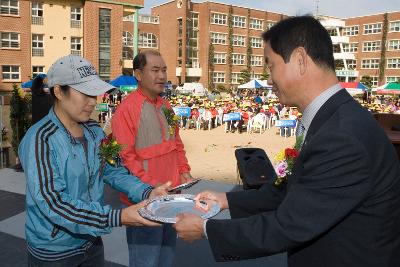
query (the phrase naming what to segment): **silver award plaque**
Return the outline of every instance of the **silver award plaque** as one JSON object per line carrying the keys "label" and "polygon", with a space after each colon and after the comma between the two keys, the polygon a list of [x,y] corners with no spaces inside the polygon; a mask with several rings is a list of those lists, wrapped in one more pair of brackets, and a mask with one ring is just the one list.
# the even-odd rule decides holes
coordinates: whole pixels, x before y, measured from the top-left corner
{"label": "silver award plaque", "polygon": [[149,201],[146,206],[138,210],[138,212],[143,218],[154,221],[166,223],[176,223],[176,216],[181,213],[189,213],[197,215],[204,219],[210,218],[214,216],[220,212],[220,205],[216,202],[200,202],[200,205],[208,206],[207,211],[199,207],[196,207],[196,202],[194,199],[195,195],[185,194],[176,194],[174,195],[168,195],[160,197],[155,198]]}

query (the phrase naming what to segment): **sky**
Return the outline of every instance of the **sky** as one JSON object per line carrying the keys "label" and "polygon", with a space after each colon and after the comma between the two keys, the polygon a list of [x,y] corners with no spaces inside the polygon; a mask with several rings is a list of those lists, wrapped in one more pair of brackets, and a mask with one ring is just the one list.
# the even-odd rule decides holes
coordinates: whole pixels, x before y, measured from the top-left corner
{"label": "sky", "polygon": [[[374,14],[387,12],[400,11],[400,0],[318,0],[245,0],[247,1],[239,0],[214,0],[214,2],[218,2],[253,8],[287,14],[288,15],[294,15],[315,14],[317,9],[317,2],[319,2],[318,6],[319,8],[319,14],[333,16],[341,18],[344,18]],[[145,8],[141,10],[141,13],[149,14],[152,6],[171,1],[169,0],[144,0],[145,4]],[[204,2],[200,0],[191,0],[194,2]]]}

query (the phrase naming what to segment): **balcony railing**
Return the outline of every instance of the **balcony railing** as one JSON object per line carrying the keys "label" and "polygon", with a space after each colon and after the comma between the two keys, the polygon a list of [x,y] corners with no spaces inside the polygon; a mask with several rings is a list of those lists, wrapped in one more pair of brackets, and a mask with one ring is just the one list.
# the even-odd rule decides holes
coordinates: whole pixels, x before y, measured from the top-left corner
{"label": "balcony railing", "polygon": [[81,21],[73,20],[71,20],[70,27],[73,28],[81,28]]}
{"label": "balcony railing", "polygon": [[[159,24],[159,18],[158,16],[144,15],[139,15],[139,19],[137,20],[141,23],[144,23]],[[132,15],[125,16],[123,19],[123,21],[134,22],[134,14],[130,14]]]}
{"label": "balcony railing", "polygon": [[81,56],[81,51],[79,50],[71,50],[71,53],[72,55]]}
{"label": "balcony railing", "polygon": [[32,16],[31,18],[33,26],[34,25],[41,25],[45,24],[43,22],[43,17],[37,16]]}
{"label": "balcony railing", "polygon": [[42,48],[32,48],[32,56],[41,57],[45,56],[44,55],[44,49]]}

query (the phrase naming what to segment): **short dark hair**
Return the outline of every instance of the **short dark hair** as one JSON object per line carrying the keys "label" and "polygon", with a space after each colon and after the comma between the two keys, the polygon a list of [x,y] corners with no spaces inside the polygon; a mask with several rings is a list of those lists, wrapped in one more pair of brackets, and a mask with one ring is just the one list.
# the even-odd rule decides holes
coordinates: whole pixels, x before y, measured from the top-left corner
{"label": "short dark hair", "polygon": [[44,82],[45,78],[44,76],[40,75],[39,75],[35,77],[32,82],[32,86],[31,89],[32,95],[40,96],[45,94],[44,88],[45,86]]}
{"label": "short dark hair", "polygon": [[141,70],[145,67],[147,63],[146,57],[147,55],[160,56],[161,58],[161,55],[159,51],[155,50],[146,50],[137,54],[133,60],[133,71],[137,70],[135,69],[139,69]]}
{"label": "short dark hair", "polygon": [[[67,85],[65,85],[61,86],[60,84],[60,88],[61,90],[64,94],[68,94],[70,89],[71,88]],[[57,97],[55,95],[54,91],[54,87],[52,87],[48,90],[50,91],[50,95],[51,95],[54,101],[57,101]]]}
{"label": "short dark hair", "polygon": [[308,15],[304,16],[300,16],[287,18],[278,22],[267,31],[262,34],[262,38],[266,42],[270,41],[270,45],[274,52],[282,57],[285,63],[289,62],[292,51],[298,47],[303,47],[315,64],[333,71],[335,71],[335,66],[333,54],[333,46],[331,38],[328,32],[321,24],[318,20],[311,16]]}

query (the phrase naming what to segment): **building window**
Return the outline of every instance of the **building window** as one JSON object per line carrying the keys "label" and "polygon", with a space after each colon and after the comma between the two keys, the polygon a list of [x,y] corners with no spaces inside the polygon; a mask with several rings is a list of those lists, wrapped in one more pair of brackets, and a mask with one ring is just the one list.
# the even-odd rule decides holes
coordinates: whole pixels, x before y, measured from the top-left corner
{"label": "building window", "polygon": [[378,23],[374,24],[365,24],[364,27],[364,34],[374,34],[381,33],[382,29],[382,23]]}
{"label": "building window", "polygon": [[257,37],[251,37],[251,47],[254,48],[262,48],[262,39]]}
{"label": "building window", "polygon": [[252,54],[251,59],[251,66],[262,66],[263,58],[263,56],[253,56]]}
{"label": "building window", "polygon": [[178,37],[182,37],[183,29],[183,23],[181,18],[179,19],[178,20]]}
{"label": "building window", "polygon": [[363,59],[362,61],[361,68],[364,69],[378,69],[379,67],[379,59]]}
{"label": "building window", "polygon": [[249,24],[250,29],[262,30],[263,28],[263,21],[258,19],[250,19],[250,26]]}
{"label": "building window", "polygon": [[344,44],[343,45],[343,51],[349,53],[356,53],[358,50],[358,43],[346,43]]}
{"label": "building window", "polygon": [[44,56],[44,45],[43,36],[45,35],[39,34],[32,34],[32,56],[38,56],[40,57]]}
{"label": "building window", "polygon": [[5,65],[3,66],[2,67],[2,79],[6,81],[19,81],[20,79],[20,67],[18,66],[9,65]]}
{"label": "building window", "polygon": [[389,40],[388,46],[388,50],[400,50],[400,40]]}
{"label": "building window", "polygon": [[245,36],[235,35],[233,35],[233,46],[243,46],[244,48],[245,44]]}
{"label": "building window", "polygon": [[371,83],[373,87],[379,86],[378,85],[379,78],[378,80],[379,77],[377,76],[371,76]]}
{"label": "building window", "polygon": [[111,38],[111,10],[109,9],[100,8],[99,11],[99,77],[104,80],[110,80],[111,58],[110,46]]}
{"label": "building window", "polygon": [[82,12],[80,7],[71,7],[71,28],[81,28]]}
{"label": "building window", "polygon": [[123,60],[132,60],[133,58],[133,54],[132,49],[127,47],[123,47],[122,56]]}
{"label": "building window", "polygon": [[227,36],[227,34],[218,33],[212,32],[211,35],[211,40],[212,44],[226,44]]}
{"label": "building window", "polygon": [[348,69],[352,70],[356,69],[357,65],[357,60],[347,60],[347,65]]}
{"label": "building window", "polygon": [[396,21],[394,22],[390,22],[390,24],[389,28],[391,32],[400,32],[400,21]]}
{"label": "building window", "polygon": [[390,76],[386,77],[386,83],[395,83],[400,81],[400,76]]}
{"label": "building window", "polygon": [[214,53],[214,61],[213,59],[214,64],[226,64],[226,55],[227,57],[226,53]]}
{"label": "building window", "polygon": [[227,15],[225,14],[215,13],[211,13],[211,22],[212,24],[227,25]]}
{"label": "building window", "polygon": [[246,17],[237,16],[233,16],[233,27],[237,27],[244,28],[246,27]]}
{"label": "building window", "polygon": [[76,55],[81,56],[82,47],[81,38],[79,37],[71,37],[71,53],[72,55]]}
{"label": "building window", "polygon": [[252,81],[254,79],[260,80],[261,78],[261,74],[257,73],[252,73],[251,76]]}
{"label": "building window", "polygon": [[225,83],[225,73],[221,72],[213,72],[213,83]]}
{"label": "building window", "polygon": [[277,22],[271,21],[267,21],[266,26],[266,30],[268,30]]}
{"label": "building window", "polygon": [[32,79],[34,79],[38,74],[42,74],[45,73],[44,70],[44,66],[32,66]]}
{"label": "building window", "polygon": [[387,61],[387,68],[390,69],[400,69],[400,58],[389,58]]}
{"label": "building window", "polygon": [[32,24],[35,25],[43,25],[43,6],[41,2],[32,2]]}
{"label": "building window", "polygon": [[159,17],[157,16],[148,15],[140,14],[138,17],[138,22],[143,23],[159,24]]}
{"label": "building window", "polygon": [[129,32],[128,31],[124,31],[123,34],[123,45],[126,47],[133,47],[133,35]]}
{"label": "building window", "polygon": [[380,51],[381,45],[381,41],[372,41],[368,42],[364,42],[363,45],[363,52],[371,52]]}
{"label": "building window", "polygon": [[0,0],[0,14],[7,15],[19,15],[19,1],[17,0]]}
{"label": "building window", "polygon": [[237,65],[245,65],[245,54],[232,54],[232,64]]}
{"label": "building window", "polygon": [[343,35],[346,36],[354,36],[359,34],[359,26],[348,26],[350,27],[345,27],[343,31]]}
{"label": "building window", "polygon": [[1,48],[20,48],[20,35],[19,33],[7,32],[2,32],[1,34],[0,32],[1,38]]}
{"label": "building window", "polygon": [[240,78],[240,73],[231,73],[231,84],[239,84]]}
{"label": "building window", "polygon": [[144,48],[157,48],[157,37],[152,33],[140,33],[139,36],[139,41],[138,43],[139,47]]}

